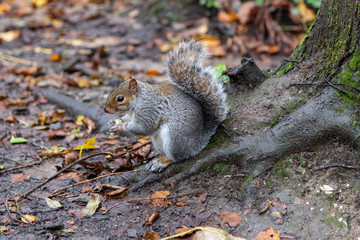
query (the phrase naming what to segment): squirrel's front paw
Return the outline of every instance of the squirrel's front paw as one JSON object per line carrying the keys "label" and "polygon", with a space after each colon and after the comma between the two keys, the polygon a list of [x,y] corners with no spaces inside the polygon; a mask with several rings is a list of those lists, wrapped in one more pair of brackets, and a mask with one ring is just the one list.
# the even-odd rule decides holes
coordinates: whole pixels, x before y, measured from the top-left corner
{"label": "squirrel's front paw", "polygon": [[121,131],[123,131],[123,123],[122,119],[118,118],[113,118],[115,119],[111,119],[108,123],[109,131],[111,133],[115,133]]}
{"label": "squirrel's front paw", "polygon": [[155,159],[153,160],[146,165],[146,170],[153,172],[161,172],[168,166],[173,162],[172,160],[165,156],[157,159]]}

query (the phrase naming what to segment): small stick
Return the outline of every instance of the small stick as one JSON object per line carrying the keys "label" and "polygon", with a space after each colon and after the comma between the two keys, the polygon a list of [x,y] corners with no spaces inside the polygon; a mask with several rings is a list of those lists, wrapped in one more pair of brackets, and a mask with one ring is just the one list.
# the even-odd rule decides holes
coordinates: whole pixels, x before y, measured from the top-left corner
{"label": "small stick", "polygon": [[27,60],[19,58],[9,55],[2,53],[0,53],[0,58],[8,61],[14,62],[20,64],[29,65],[34,66],[34,67],[38,65],[37,62]]}
{"label": "small stick", "polygon": [[358,167],[344,165],[338,164],[334,164],[332,165],[322,166],[318,168],[315,169],[314,172],[321,170],[327,169],[330,168],[340,167],[344,168],[349,169],[359,170],[360,168]]}
{"label": "small stick", "polygon": [[8,206],[8,199],[5,199],[5,207],[8,214],[11,220],[13,220],[17,222],[20,222],[21,224],[21,221],[17,219],[12,217],[11,214],[10,210]]}
{"label": "small stick", "polygon": [[141,148],[146,145],[151,143],[151,140],[147,141],[140,145],[134,148],[127,150],[124,152],[120,154],[116,155],[113,156],[112,159],[120,157],[126,154],[126,153],[134,151]]}
{"label": "small stick", "polygon": [[30,224],[32,225],[33,224],[31,220],[27,219],[29,218],[25,216],[20,212],[20,210],[17,200],[19,198],[15,198],[14,200],[16,205],[18,215],[19,215],[23,218]]}
{"label": "small stick", "polygon": [[75,161],[66,167],[62,168],[61,170],[54,174],[44,181],[31,189],[22,195],[22,197],[26,198],[28,195],[37,189],[49,182],[53,179],[59,175],[63,172],[69,169],[79,163],[87,159],[98,156],[103,155],[109,155],[109,153],[99,152],[101,153],[96,153],[79,159]]}
{"label": "small stick", "polygon": [[344,94],[347,95],[349,94],[345,91],[339,88],[333,84],[329,81],[328,82],[327,78],[324,77],[325,81],[332,87]]}
{"label": "small stick", "polygon": [[14,167],[7,169],[0,170],[0,174],[7,172],[10,172],[11,171],[20,169],[33,166],[35,165],[42,164],[40,163],[44,160],[42,159],[34,163],[25,164],[23,165]]}
{"label": "small stick", "polygon": [[86,180],[73,184],[65,186],[55,190],[54,192],[53,190],[53,194],[57,192],[65,189],[71,187],[81,184],[93,181],[94,180],[102,178],[109,176],[116,175],[118,175],[129,172],[137,172],[140,170],[130,170],[132,171],[122,172],[117,172],[103,175],[90,179]]}
{"label": "small stick", "polygon": [[176,196],[163,197],[153,198],[137,198],[126,200],[125,200],[114,205],[109,208],[102,213],[105,214],[108,212],[108,211],[117,206],[124,203],[129,203],[139,201],[149,201],[157,199],[171,199],[176,197],[180,197],[188,195],[191,195],[195,193],[182,193],[184,194],[180,194]]}

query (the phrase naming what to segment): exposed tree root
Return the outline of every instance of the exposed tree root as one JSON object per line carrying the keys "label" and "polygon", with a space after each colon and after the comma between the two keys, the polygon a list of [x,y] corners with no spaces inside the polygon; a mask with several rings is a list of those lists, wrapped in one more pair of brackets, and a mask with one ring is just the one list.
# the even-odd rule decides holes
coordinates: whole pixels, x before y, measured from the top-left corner
{"label": "exposed tree root", "polygon": [[[126,173],[120,177],[112,177],[113,184],[122,185],[126,184],[137,183],[130,189],[133,191],[138,189],[149,183],[166,179],[166,183],[171,185],[176,184],[189,177],[203,171],[207,167],[217,162],[228,163],[234,163],[240,166],[244,169],[250,169],[256,165],[251,162],[264,161],[278,159],[287,154],[294,153],[302,150],[335,137],[356,145],[360,135],[359,127],[353,128],[351,116],[353,113],[352,109],[344,108],[342,101],[339,100],[334,89],[328,88],[320,95],[314,98],[306,104],[285,118],[278,124],[271,129],[261,134],[252,136],[241,137],[229,140],[224,146],[205,151],[194,157],[183,162],[177,163],[170,166],[163,172],[158,174],[148,172],[144,170],[145,166],[141,166],[138,172],[130,173]],[[59,100],[55,102],[63,102],[70,101],[71,97],[65,101],[62,95],[59,99],[59,94],[55,95],[51,90],[41,91],[48,99],[50,94]],[[83,114],[81,109],[89,109],[88,105],[85,107],[79,104],[79,114]],[[94,110],[89,117],[97,117],[98,112]],[[71,106],[72,111],[77,111],[78,109]],[[102,119],[97,123],[99,124],[106,120]],[[67,109],[69,109],[65,103]]]}

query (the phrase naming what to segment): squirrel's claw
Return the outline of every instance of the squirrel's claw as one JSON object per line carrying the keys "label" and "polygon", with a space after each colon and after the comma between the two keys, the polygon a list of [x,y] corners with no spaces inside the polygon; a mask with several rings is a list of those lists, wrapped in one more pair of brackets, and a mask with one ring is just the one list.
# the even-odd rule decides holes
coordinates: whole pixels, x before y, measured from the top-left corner
{"label": "squirrel's claw", "polygon": [[168,166],[173,162],[172,160],[165,156],[157,159],[155,159],[150,162],[146,165],[146,169],[147,171],[156,172],[161,172]]}

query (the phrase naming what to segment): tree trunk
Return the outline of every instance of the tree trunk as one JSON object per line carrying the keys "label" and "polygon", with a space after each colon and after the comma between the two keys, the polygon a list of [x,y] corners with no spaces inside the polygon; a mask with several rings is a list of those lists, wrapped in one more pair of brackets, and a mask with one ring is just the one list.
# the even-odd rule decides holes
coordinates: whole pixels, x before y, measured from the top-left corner
{"label": "tree trunk", "polygon": [[[360,0],[323,0],[318,15],[304,38],[291,55],[278,69],[274,75],[252,91],[247,93],[240,92],[232,93],[229,98],[232,110],[226,123],[227,130],[238,131],[241,137],[229,139],[211,150],[205,151],[192,159],[172,166],[160,175],[147,175],[134,189],[140,187],[145,183],[176,173],[180,168],[187,169],[167,180],[168,183],[176,183],[187,177],[200,171],[206,166],[215,162],[236,162],[245,170],[255,166],[250,163],[262,161],[272,164],[272,160],[276,160],[288,154],[297,152],[334,138],[342,139],[356,148],[359,143],[360,129],[358,123],[359,119],[360,91],[359,78],[360,74]],[[239,89],[234,86],[228,89]],[[232,78],[238,80],[238,77],[230,76]]]}

